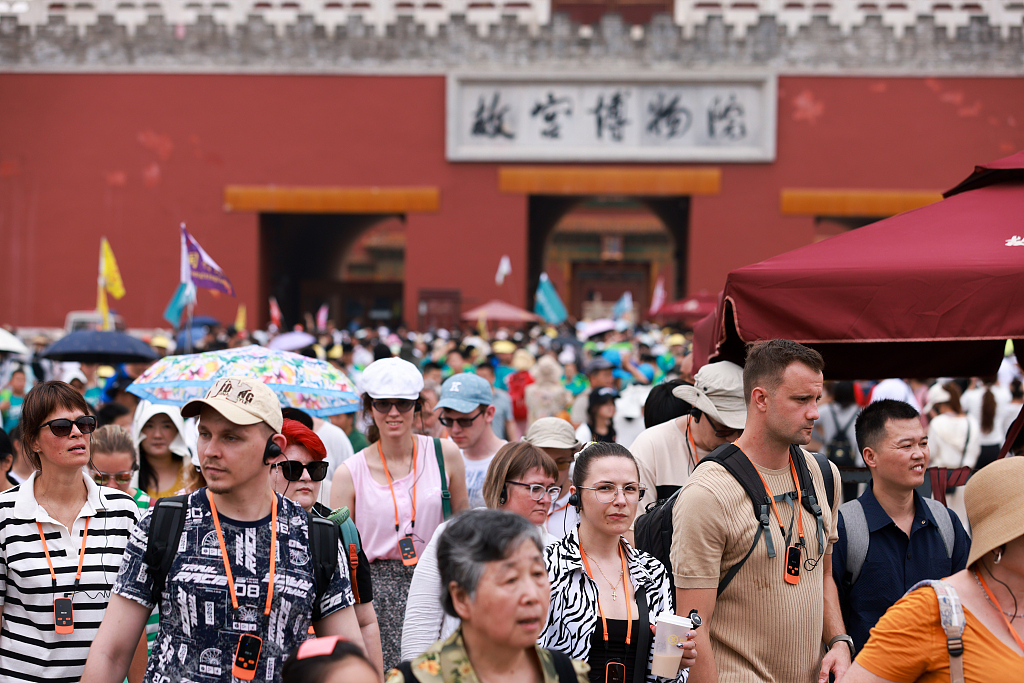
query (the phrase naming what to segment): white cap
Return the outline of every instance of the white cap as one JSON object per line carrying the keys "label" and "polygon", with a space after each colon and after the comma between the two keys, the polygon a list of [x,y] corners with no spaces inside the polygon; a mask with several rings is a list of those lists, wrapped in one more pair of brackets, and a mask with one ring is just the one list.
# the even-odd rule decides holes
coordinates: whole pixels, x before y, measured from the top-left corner
{"label": "white cap", "polygon": [[372,363],[363,371],[360,381],[362,391],[368,394],[372,399],[387,398],[417,400],[424,385],[422,375],[414,364],[402,359],[393,357],[380,359]]}

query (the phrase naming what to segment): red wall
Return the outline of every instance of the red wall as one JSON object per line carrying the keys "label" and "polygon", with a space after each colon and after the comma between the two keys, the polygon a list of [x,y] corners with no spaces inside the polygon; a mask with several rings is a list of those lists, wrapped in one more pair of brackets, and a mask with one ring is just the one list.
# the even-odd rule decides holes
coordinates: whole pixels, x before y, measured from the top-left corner
{"label": "red wall", "polygon": [[[119,261],[128,295],[116,305],[130,326],[157,326],[178,278],[178,223],[182,221],[229,275],[252,317],[265,318],[265,303],[258,300],[258,217],[254,215],[223,212],[223,187],[229,184],[439,186],[441,211],[408,216],[405,306],[413,325],[419,288],[460,288],[466,308],[495,297],[525,303],[526,197],[497,192],[497,164],[448,164],[444,157],[444,79],[440,76],[80,75],[1,74],[0,83],[0,324],[61,326],[66,311],[94,307],[99,237],[107,236]],[[722,191],[718,196],[696,197],[692,203],[689,289],[720,289],[729,270],[808,243],[813,237],[813,219],[779,215],[779,190],[785,187],[946,189],[968,175],[973,165],[1024,149],[1024,79],[960,78],[783,77],[779,79],[778,150],[776,163],[722,165]],[[231,321],[238,302],[200,292],[199,311]],[[493,280],[501,255],[510,255],[514,271],[500,288]]]}

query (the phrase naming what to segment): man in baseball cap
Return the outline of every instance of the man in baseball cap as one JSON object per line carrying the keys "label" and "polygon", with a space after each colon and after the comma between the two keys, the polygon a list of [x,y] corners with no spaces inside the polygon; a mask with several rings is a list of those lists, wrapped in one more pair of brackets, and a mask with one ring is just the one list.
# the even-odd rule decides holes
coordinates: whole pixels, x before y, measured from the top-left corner
{"label": "man in baseball cap", "polygon": [[434,409],[440,412],[440,422],[448,429],[450,437],[461,450],[465,462],[466,478],[470,507],[484,507],[485,503],[482,494],[482,488],[488,466],[496,453],[506,442],[495,435],[491,425],[495,415],[491,385],[483,378],[471,373],[461,373],[452,376],[441,386],[441,396]]}
{"label": "man in baseball cap", "polygon": [[188,402],[182,410],[183,417],[198,417],[198,460],[208,484],[181,501],[188,512],[162,592],[157,592],[146,556],[154,511],[145,516],[131,534],[104,619],[93,644],[82,681],[114,683],[122,682],[153,606],[160,605],[160,632],[146,670],[145,680],[192,680],[275,679],[288,654],[306,638],[310,624],[319,636],[340,634],[362,647],[362,638],[354,610],[347,556],[339,543],[337,567],[327,586],[317,587],[306,512],[298,504],[274,493],[270,479],[270,461],[278,457],[286,445],[281,407],[274,392],[257,379],[227,376],[216,381],[203,398]]}
{"label": "man in baseball cap", "polygon": [[547,453],[555,462],[560,476],[555,484],[564,494],[557,500],[552,502],[552,507],[548,515],[547,524],[547,531],[557,538],[563,538],[569,530],[575,527],[579,519],[577,510],[568,504],[570,479],[576,452],[583,446],[576,439],[575,431],[568,421],[555,417],[544,417],[536,420],[530,427],[522,440],[532,444]]}
{"label": "man in baseball cap", "polygon": [[690,413],[647,429],[639,435],[630,448],[638,464],[641,482],[647,486],[647,491],[657,491],[656,499],[666,498],[685,483],[697,462],[723,443],[735,441],[743,431],[746,420],[746,407],[744,402],[742,368],[734,363],[723,361],[703,366],[696,374],[694,385],[679,385],[672,391],[673,395],[694,407]]}

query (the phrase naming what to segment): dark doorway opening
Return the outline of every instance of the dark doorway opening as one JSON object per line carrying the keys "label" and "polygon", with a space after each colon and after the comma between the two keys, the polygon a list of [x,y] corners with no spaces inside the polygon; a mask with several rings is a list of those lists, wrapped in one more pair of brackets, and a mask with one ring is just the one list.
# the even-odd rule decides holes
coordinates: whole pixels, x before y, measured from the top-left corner
{"label": "dark doorway opening", "polygon": [[331,319],[340,327],[355,319],[364,324],[395,326],[401,321],[404,272],[404,216],[387,214],[332,214],[260,213],[260,282],[262,301],[275,297],[281,309],[285,327],[307,321],[306,314],[314,314],[323,303],[328,304]]}

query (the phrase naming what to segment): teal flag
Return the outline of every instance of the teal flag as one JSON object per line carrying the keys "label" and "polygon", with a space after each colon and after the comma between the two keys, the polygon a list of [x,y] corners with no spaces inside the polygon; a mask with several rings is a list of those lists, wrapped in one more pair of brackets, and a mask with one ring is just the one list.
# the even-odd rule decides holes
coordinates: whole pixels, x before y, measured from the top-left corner
{"label": "teal flag", "polygon": [[182,313],[187,305],[191,301],[194,289],[189,282],[182,282],[178,286],[163,314],[164,319],[168,321],[172,326],[177,327],[180,321]]}
{"label": "teal flag", "polygon": [[557,292],[546,273],[541,273],[536,295],[534,312],[542,317],[548,324],[557,325],[565,321],[567,317],[567,311]]}

